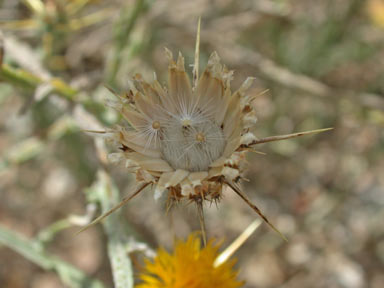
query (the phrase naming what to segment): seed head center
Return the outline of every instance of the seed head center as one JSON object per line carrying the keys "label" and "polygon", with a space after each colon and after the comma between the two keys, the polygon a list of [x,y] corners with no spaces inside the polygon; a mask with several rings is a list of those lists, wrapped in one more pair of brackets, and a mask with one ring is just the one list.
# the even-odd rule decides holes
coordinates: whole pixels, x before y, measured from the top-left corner
{"label": "seed head center", "polygon": [[191,126],[192,122],[191,124],[191,119],[183,119],[182,121],[182,125],[183,127],[187,127]]}
{"label": "seed head center", "polygon": [[196,141],[201,143],[205,141],[205,137],[203,133],[200,132],[196,134]]}
{"label": "seed head center", "polygon": [[160,146],[162,151],[163,159],[167,161],[173,169],[181,169],[189,171],[207,171],[210,164],[221,156],[225,148],[226,142],[222,129],[213,121],[208,119],[202,119],[202,121],[196,122],[191,121],[188,126],[186,126],[178,121],[170,121],[166,127],[163,127]]}
{"label": "seed head center", "polygon": [[156,130],[160,129],[160,122],[158,121],[154,121],[152,124],[152,128]]}

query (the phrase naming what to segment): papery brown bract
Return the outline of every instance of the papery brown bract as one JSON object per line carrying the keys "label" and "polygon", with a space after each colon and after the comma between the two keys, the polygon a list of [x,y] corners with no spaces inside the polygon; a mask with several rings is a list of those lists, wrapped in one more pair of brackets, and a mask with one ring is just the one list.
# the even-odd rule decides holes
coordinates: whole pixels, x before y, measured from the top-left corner
{"label": "papery brown bract", "polygon": [[128,168],[136,174],[138,182],[149,182],[154,184],[154,194],[156,199],[167,193],[170,200],[192,199],[215,200],[220,198],[225,181],[236,182],[242,178],[246,162],[244,146],[257,139],[249,130],[256,122],[255,112],[250,104],[252,99],[246,92],[252,82],[252,78],[248,78],[240,88],[233,93],[230,86],[232,72],[222,65],[216,51],[210,56],[207,67],[193,88],[184,67],[184,59],[180,53],[175,63],[170,50],[165,50],[169,59],[168,78],[168,89],[161,86],[157,80],[147,84],[140,75],[136,75],[131,83],[131,90],[112,105],[130,124],[130,128],[120,127],[109,135],[121,148],[119,159],[125,159]]}

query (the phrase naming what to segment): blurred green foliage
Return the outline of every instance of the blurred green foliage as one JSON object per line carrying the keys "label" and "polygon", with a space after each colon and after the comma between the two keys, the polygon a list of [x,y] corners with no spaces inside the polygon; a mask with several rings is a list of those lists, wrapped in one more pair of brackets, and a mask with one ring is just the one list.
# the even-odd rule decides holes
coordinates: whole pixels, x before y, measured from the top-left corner
{"label": "blurred green foliage", "polygon": [[[162,84],[167,80],[164,46],[185,53],[187,65],[192,64],[197,18],[202,16],[201,63],[202,70],[210,53],[217,50],[224,64],[235,71],[234,87],[248,76],[256,76],[255,95],[269,88],[253,102],[260,118],[255,134],[260,137],[335,126],[333,133],[265,145],[261,148],[267,155],[250,156],[249,182],[245,187],[251,198],[261,206],[289,239],[289,243],[281,243],[270,233],[263,233],[239,255],[239,266],[250,287],[382,287],[384,260],[382,216],[383,188],[384,107],[384,53],[384,4],[382,0],[320,1],[311,0],[275,1],[192,1],[48,0],[0,0],[0,27],[5,48],[0,73],[0,242],[47,271],[36,270],[33,265],[25,264],[19,270],[20,260],[1,247],[0,260],[10,264],[0,270],[0,287],[42,287],[38,281],[51,270],[69,287],[102,287],[101,282],[87,278],[86,274],[99,279],[108,286],[123,280],[121,288],[132,285],[132,272],[126,237],[133,234],[151,245],[170,246],[175,233],[185,235],[198,227],[193,214],[175,209],[173,224],[169,226],[161,203],[154,203],[151,193],[146,193],[124,212],[107,219],[103,225],[107,238],[98,230],[91,230],[74,237],[77,228],[69,215],[82,214],[89,203],[98,204],[103,212],[118,199],[119,190],[125,193],[132,179],[124,167],[109,165],[105,157],[112,149],[100,137],[90,137],[84,130],[98,130],[121,123],[119,115],[105,107],[105,101],[114,97],[104,84],[123,94],[127,88],[129,76],[140,73],[150,81],[154,70]],[[255,216],[226,193],[219,210],[207,208],[207,226],[213,235],[233,237]],[[124,266],[120,274],[113,267],[123,253]],[[94,238],[107,243],[106,247],[97,242],[88,244]],[[61,283],[52,282],[49,287],[60,287]],[[20,275],[17,284],[11,274]],[[107,261],[112,263],[112,273]]]}

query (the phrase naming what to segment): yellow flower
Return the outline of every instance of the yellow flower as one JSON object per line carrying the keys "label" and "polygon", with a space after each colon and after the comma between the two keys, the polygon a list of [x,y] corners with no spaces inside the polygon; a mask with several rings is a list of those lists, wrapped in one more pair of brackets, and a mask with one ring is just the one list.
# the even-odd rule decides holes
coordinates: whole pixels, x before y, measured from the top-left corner
{"label": "yellow flower", "polygon": [[243,282],[237,280],[238,271],[234,270],[235,259],[228,260],[216,267],[215,261],[219,255],[219,245],[215,245],[211,239],[206,247],[201,248],[200,240],[195,233],[189,236],[186,242],[177,241],[172,255],[163,249],[159,249],[154,261],[146,260],[144,272],[140,276],[142,283],[136,285],[136,288],[213,288],[217,287],[224,288],[234,288],[243,286]]}
{"label": "yellow flower", "polygon": [[368,14],[370,17],[373,23],[377,25],[379,27],[384,28],[384,1],[382,0],[371,0],[367,2],[366,6]]}

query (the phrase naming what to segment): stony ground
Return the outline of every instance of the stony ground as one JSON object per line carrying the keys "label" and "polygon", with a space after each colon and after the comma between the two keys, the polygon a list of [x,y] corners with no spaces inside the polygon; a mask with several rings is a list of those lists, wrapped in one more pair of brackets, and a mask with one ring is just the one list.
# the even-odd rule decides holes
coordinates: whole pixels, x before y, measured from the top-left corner
{"label": "stony ground", "polygon": [[[384,1],[331,0],[255,1],[212,0],[180,1],[65,0],[29,1],[0,0],[0,27],[5,48],[3,64],[29,71],[36,77],[29,82],[6,77],[3,70],[0,78],[0,225],[31,238],[53,223],[72,215],[83,215],[86,210],[85,189],[93,184],[98,170],[105,169],[118,186],[122,195],[128,194],[135,182],[123,166],[101,163],[97,154],[104,150],[102,138],[96,141],[79,129],[113,125],[120,120],[113,112],[104,108],[105,99],[112,97],[105,85],[124,92],[129,74],[141,73],[150,80],[155,70],[162,83],[166,78],[166,61],[163,51],[165,46],[175,52],[182,51],[188,64],[192,63],[197,18],[202,15],[201,54],[203,68],[210,53],[216,50],[229,68],[235,70],[234,87],[238,86],[247,76],[257,77],[251,93],[267,92],[257,97],[254,103],[259,119],[255,134],[260,137],[328,127],[335,127],[331,132],[263,145],[257,148],[266,155],[253,154],[249,158],[248,182],[243,185],[248,195],[289,239],[286,243],[264,224],[237,252],[239,277],[247,282],[246,287],[381,288],[384,282],[384,209],[384,133],[384,70]],[[156,203],[151,192],[146,191],[124,208],[125,224],[144,242],[154,248],[161,246],[171,248],[174,236],[183,237],[200,228],[194,207],[183,202],[166,215],[163,203]],[[72,264],[111,287],[112,281],[104,233],[99,225],[75,237],[78,226],[60,230],[47,244],[47,251]],[[258,216],[231,191],[226,191],[220,204],[205,207],[208,235],[223,239],[226,246]],[[55,273],[41,268],[4,246],[0,246],[0,287],[64,287]],[[55,76],[78,92],[70,91],[62,85],[52,89],[41,82]]]}

